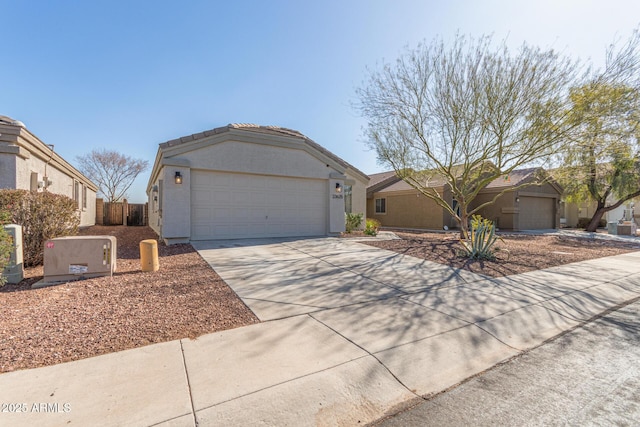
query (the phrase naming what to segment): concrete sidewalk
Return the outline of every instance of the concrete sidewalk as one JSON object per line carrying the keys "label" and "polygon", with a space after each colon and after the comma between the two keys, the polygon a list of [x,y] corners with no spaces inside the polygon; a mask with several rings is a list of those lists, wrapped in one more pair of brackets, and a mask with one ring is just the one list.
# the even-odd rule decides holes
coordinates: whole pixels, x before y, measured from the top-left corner
{"label": "concrete sidewalk", "polygon": [[197,338],[164,343],[53,366],[0,375],[0,399],[6,412],[0,412],[0,425],[114,425],[157,426],[278,425],[364,425],[417,400],[452,386],[617,305],[640,296],[640,252],[592,260],[495,280],[345,240],[333,239],[201,243],[196,245],[203,256],[264,322]]}

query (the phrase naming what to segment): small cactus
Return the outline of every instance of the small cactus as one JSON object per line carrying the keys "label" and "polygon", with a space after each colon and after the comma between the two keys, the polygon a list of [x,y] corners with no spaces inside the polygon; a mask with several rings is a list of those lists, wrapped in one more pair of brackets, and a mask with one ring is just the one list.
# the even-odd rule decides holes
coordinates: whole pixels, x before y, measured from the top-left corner
{"label": "small cactus", "polygon": [[499,237],[495,233],[495,226],[491,220],[483,218],[479,215],[473,215],[471,222],[471,227],[469,239],[460,241],[465,251],[465,255],[470,258],[477,259],[496,259],[492,248]]}

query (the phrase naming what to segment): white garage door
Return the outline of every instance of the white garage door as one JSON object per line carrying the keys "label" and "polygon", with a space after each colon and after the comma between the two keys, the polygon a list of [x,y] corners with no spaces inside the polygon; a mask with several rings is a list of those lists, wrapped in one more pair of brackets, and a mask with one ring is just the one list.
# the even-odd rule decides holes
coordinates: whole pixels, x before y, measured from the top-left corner
{"label": "white garage door", "polygon": [[235,238],[306,236],[326,235],[328,187],[327,181],[321,180],[201,171],[192,171],[191,178],[192,203],[191,212],[191,240],[201,240]]}

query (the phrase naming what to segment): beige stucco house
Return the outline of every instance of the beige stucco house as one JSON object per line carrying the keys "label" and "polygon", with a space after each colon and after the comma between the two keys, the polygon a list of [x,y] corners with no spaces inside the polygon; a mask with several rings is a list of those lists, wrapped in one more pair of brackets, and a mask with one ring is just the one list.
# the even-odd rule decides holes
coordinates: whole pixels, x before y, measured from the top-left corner
{"label": "beige stucco house", "polygon": [[33,191],[46,191],[67,196],[75,200],[77,204],[80,217],[80,226],[89,226],[95,224],[96,194],[99,188],[80,172],[56,153],[53,146],[46,144],[28,130],[23,123],[5,116],[0,116],[0,189],[21,189]]}
{"label": "beige stucco house", "polygon": [[232,124],[173,140],[160,144],[147,188],[149,200],[149,224],[166,243],[179,243],[199,240],[222,239],[331,235],[345,230],[345,211],[365,213],[368,176],[297,131],[280,127],[245,124]]}
{"label": "beige stucco house", "polygon": [[[493,221],[499,229],[507,230],[552,229],[560,226],[560,202],[562,189],[552,180],[542,185],[534,185],[519,187],[534,180],[540,168],[531,168],[514,171],[508,175],[495,180],[481,190],[471,207],[478,206],[490,200],[502,191],[507,190],[494,204],[482,209],[479,214]],[[457,224],[454,218],[444,209],[402,180],[393,171],[370,175],[370,183],[367,189],[367,217],[378,219],[383,226],[390,227],[424,229],[456,228]],[[435,180],[432,186],[454,207],[455,203],[447,186]]]}

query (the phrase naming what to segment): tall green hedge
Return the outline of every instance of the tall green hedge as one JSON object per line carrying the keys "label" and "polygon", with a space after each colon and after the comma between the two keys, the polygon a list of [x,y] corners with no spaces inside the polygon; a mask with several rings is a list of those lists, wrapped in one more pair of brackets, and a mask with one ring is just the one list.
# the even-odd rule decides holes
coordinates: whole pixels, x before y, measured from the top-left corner
{"label": "tall green hedge", "polygon": [[24,190],[0,190],[0,209],[10,213],[10,222],[23,226],[24,266],[40,265],[43,261],[44,244],[47,239],[77,234],[80,221],[80,217],[76,202],[69,197],[45,192],[32,192]]}

